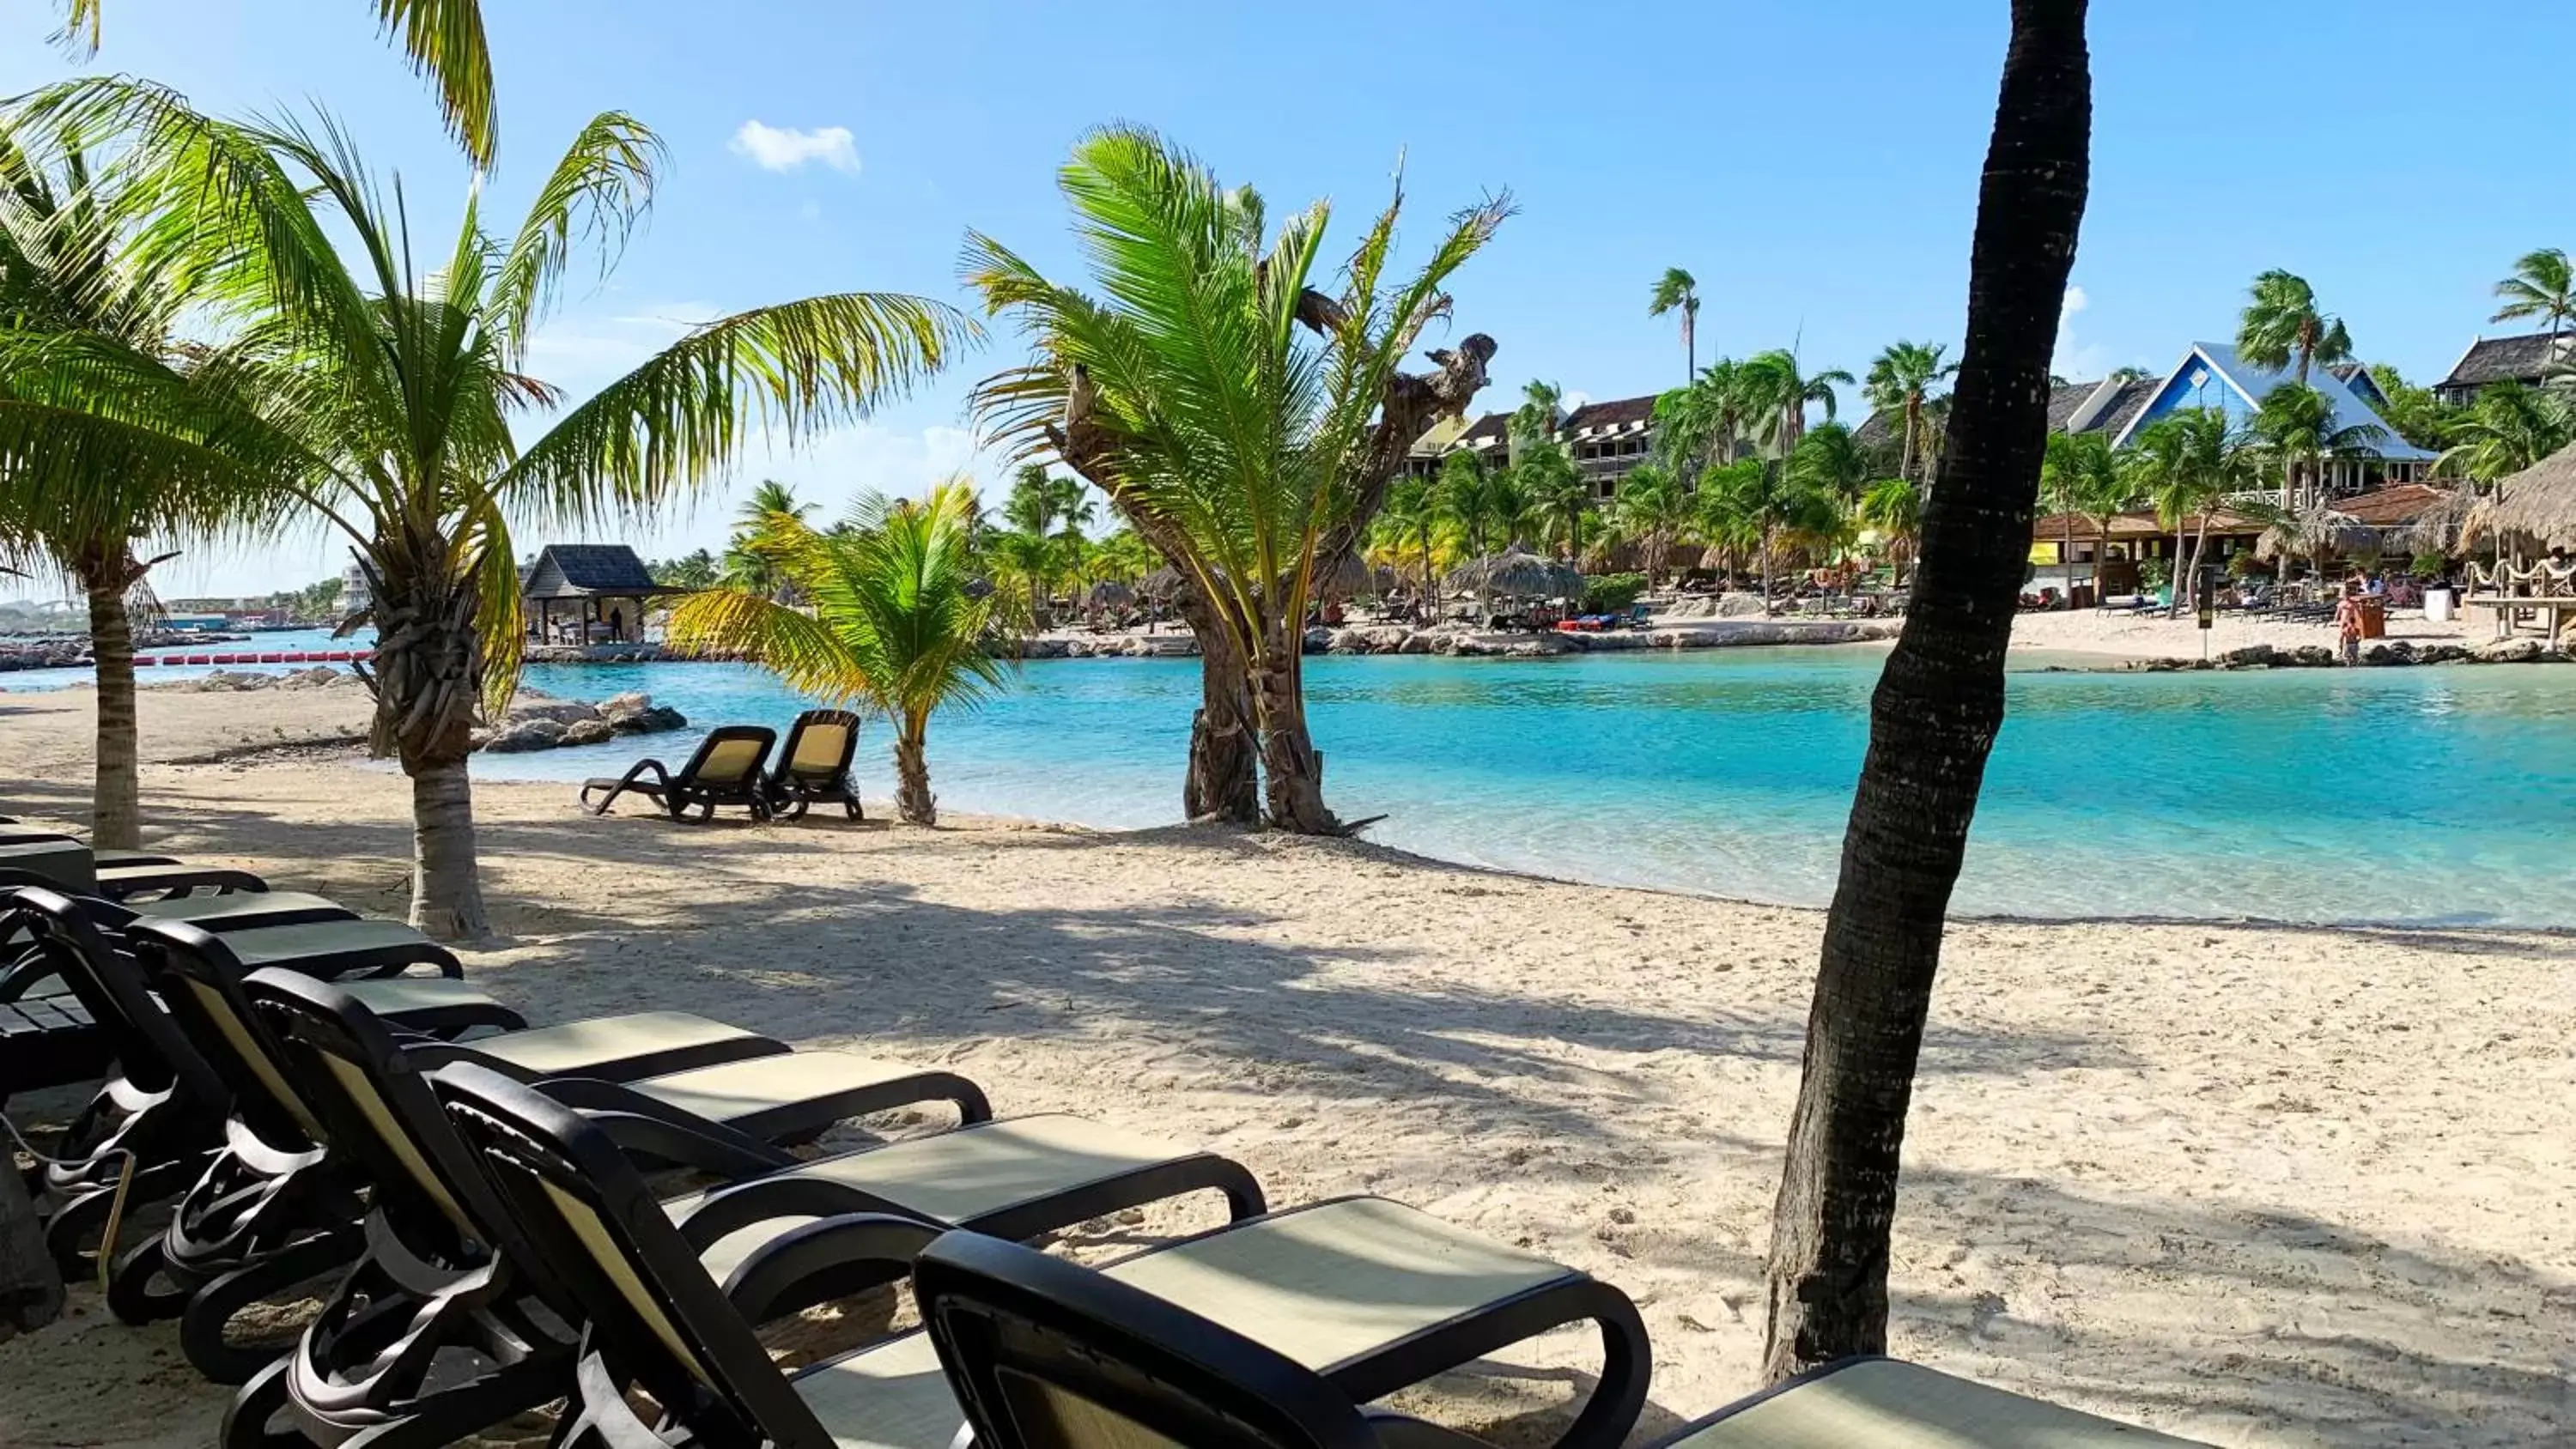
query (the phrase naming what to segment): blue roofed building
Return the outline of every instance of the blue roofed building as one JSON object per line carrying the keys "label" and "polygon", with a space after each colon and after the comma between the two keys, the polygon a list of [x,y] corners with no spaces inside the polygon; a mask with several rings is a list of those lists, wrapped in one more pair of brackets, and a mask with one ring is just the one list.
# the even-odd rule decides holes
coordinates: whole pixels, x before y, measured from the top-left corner
{"label": "blue roofed building", "polygon": [[[2280,385],[2297,380],[2292,372],[2261,367],[2223,343],[2196,342],[2125,420],[2113,437],[2114,448],[2129,447],[2140,430],[2181,409],[2217,408],[2239,425],[2250,422],[2265,396]],[[2308,382],[2333,403],[2335,427],[2375,429],[2374,455],[2327,459],[2323,491],[2330,498],[2345,497],[2389,484],[2418,482],[2429,475],[2439,454],[2407,442],[2383,419],[2370,399],[2380,396],[2365,372],[2355,371],[2349,381],[2339,368],[2312,369]]]}

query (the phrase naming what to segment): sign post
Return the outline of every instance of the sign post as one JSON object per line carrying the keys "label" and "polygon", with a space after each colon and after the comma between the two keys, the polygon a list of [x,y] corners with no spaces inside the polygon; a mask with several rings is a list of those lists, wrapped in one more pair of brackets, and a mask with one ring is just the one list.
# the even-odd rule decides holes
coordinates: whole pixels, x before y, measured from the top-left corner
{"label": "sign post", "polygon": [[2197,626],[2200,631],[2203,662],[2209,660],[2211,633],[2215,619],[2215,590],[2213,586],[2216,574],[2205,571],[2199,581],[2196,603]]}

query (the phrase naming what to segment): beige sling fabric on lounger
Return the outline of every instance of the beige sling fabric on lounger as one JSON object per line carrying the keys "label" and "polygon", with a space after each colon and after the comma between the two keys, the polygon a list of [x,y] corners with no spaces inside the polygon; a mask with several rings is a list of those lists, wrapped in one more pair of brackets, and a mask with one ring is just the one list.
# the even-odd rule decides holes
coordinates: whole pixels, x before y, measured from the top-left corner
{"label": "beige sling fabric on lounger", "polygon": [[800,733],[796,749],[787,764],[791,773],[822,777],[840,768],[851,726],[839,724],[809,724]]}
{"label": "beige sling fabric on lounger", "polygon": [[551,1027],[524,1030],[462,1044],[477,1058],[518,1076],[581,1075],[605,1061],[755,1036],[744,1029],[689,1014],[673,1012],[647,1012],[582,1020]]}
{"label": "beige sling fabric on lounger", "polygon": [[352,981],[340,983],[351,995],[379,1015],[399,1018],[402,1014],[471,1005],[501,1005],[498,999],[468,982],[446,978],[402,977]]}
{"label": "beige sling fabric on lounger", "polygon": [[[1318,1370],[1521,1292],[1567,1277],[1563,1266],[1482,1238],[1391,1200],[1360,1198],[1299,1210],[1235,1227],[1106,1267],[1104,1274],[1169,1300]],[[962,1421],[927,1335],[918,1333],[802,1373],[791,1382],[842,1449],[946,1449]]]}
{"label": "beige sling fabric on lounger", "polygon": [[245,973],[275,964],[294,970],[301,960],[434,944],[412,928],[399,922],[363,918],[261,928],[253,932],[235,932],[224,937]]}
{"label": "beige sling fabric on lounger", "polygon": [[768,747],[768,741],[739,739],[723,741],[710,750],[697,776],[700,781],[719,784],[737,784],[751,775],[757,768]]}
{"label": "beige sling fabric on lounger", "polygon": [[[778,1176],[837,1180],[945,1222],[967,1222],[996,1210],[1096,1180],[1172,1160],[1177,1150],[1168,1142],[1069,1115],[1045,1115],[992,1122],[817,1161]],[[712,1277],[721,1284],[755,1249],[816,1218],[785,1215],[766,1219],[721,1238],[699,1255]],[[675,1222],[684,1221],[706,1196],[694,1193],[662,1204]]]}
{"label": "beige sling fabric on lounger", "polygon": [[1666,1443],[1664,1449],[2002,1449],[2207,1449],[2190,1441],[2010,1393],[1897,1360],[1869,1360],[1791,1386]]}
{"label": "beige sling fabric on lounger", "polygon": [[231,918],[255,918],[306,910],[346,910],[338,903],[317,895],[297,892],[246,892],[225,895],[191,896],[132,904],[126,908],[147,919],[186,921],[206,929],[221,931]]}
{"label": "beige sling fabric on lounger", "polygon": [[906,1064],[835,1051],[800,1051],[731,1062],[659,1076],[631,1084],[634,1091],[680,1110],[728,1122],[774,1107],[916,1077],[922,1069]]}

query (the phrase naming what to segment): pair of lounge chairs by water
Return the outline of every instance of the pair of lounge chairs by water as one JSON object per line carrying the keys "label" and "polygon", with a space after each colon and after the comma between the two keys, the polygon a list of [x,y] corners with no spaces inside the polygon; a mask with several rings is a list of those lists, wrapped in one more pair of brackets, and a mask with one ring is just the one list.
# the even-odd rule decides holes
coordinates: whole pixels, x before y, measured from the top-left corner
{"label": "pair of lounge chairs by water", "polygon": [[[982,1089],[955,1074],[787,1044],[701,1017],[652,1012],[529,1029],[517,1013],[453,978],[453,958],[391,924],[336,917],[244,925],[256,888],[194,920],[159,918],[76,891],[30,887],[0,894],[0,938],[22,943],[17,978],[49,971],[122,1032],[115,1073],[46,1169],[50,1240],[75,1272],[111,1251],[109,1307],[130,1320],[179,1315],[188,1358],[213,1377],[240,1383],[222,1445],[442,1446],[561,1398],[557,1446],[763,1445],[949,1449],[964,1428],[993,1449],[1125,1449],[1141,1445],[1292,1449],[1476,1445],[1459,1432],[1362,1406],[1542,1332],[1587,1323],[1601,1334],[1602,1368],[1560,1443],[1621,1444],[1644,1403],[1651,1354],[1636,1309],[1613,1285],[1379,1197],[1343,1198],[1272,1212],[1254,1175],[1225,1157],[1065,1114],[994,1120]],[[1852,1445],[2105,1449],[2176,1441],[1893,1361],[1860,1359],[1754,1398],[1661,1442],[1691,1449],[1815,1449]],[[926,1326],[789,1373],[775,1366],[755,1330],[795,1310],[909,1279]],[[1092,1269],[1019,1245],[1128,1208],[1203,1194],[1222,1199],[1229,1223]],[[859,1113],[952,1102],[957,1127],[800,1162],[786,1150]],[[124,1210],[179,1195],[167,1228],[116,1252],[94,1207],[119,1153],[135,1162]],[[330,1282],[321,1314],[289,1345],[243,1337],[253,1304],[312,1293]],[[716,1184],[673,1196],[646,1175],[676,1165]]]}
{"label": "pair of lounge chairs by water", "polygon": [[840,804],[850,819],[865,818],[851,770],[859,733],[860,717],[845,710],[812,710],[798,715],[774,767],[764,769],[777,734],[762,726],[723,726],[711,732],[677,773],[656,758],[643,759],[617,778],[599,777],[585,781],[579,797],[584,810],[603,815],[620,795],[631,792],[649,798],[675,820],[686,820],[688,810],[697,809],[699,821],[711,820],[718,806],[741,806],[756,819],[801,818],[813,804]]}

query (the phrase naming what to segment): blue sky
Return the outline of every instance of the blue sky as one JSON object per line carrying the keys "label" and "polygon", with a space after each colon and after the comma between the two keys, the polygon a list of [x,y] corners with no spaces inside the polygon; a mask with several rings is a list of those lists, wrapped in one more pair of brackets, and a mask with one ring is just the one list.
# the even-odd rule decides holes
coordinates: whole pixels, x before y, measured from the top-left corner
{"label": "blue sky", "polygon": [[[1153,124],[1283,207],[1328,195],[1346,238],[1380,205],[1401,154],[1418,238],[1447,210],[1508,187],[1522,209],[1456,284],[1458,327],[1498,337],[1496,404],[1535,376],[1596,399],[1669,387],[1683,371],[1677,334],[1643,312],[1650,281],[1671,264],[1701,279],[1701,356],[1797,343],[1810,364],[1860,370],[1888,340],[1957,338],[1975,193],[2006,26],[2004,0],[1858,0],[1795,6],[1716,0],[1420,8],[1320,0],[1297,8],[1152,0],[714,5],[702,0],[489,0],[503,141],[486,214],[509,218],[587,116],[622,107],[658,129],[673,153],[656,212],[604,288],[576,288],[536,353],[540,373],[580,393],[689,325],[726,310],[828,290],[904,290],[958,301],[957,246],[969,225],[998,236],[1055,274],[1072,271],[1052,171],[1084,128],[1115,119]],[[2270,265],[2301,272],[2347,320],[2361,352],[2421,378],[2443,372],[2492,311],[2488,288],[2523,250],[2576,244],[2562,94],[2549,65],[2576,41],[2576,12],[2526,6],[2102,1],[2092,19],[2097,92],[2093,189],[2059,363],[2070,376],[2169,363],[2194,336],[2228,337],[2247,280]],[[403,172],[421,231],[445,239],[468,178],[427,97],[357,0],[109,0],[101,68],[153,76],[218,112],[325,104],[344,117],[376,164]],[[934,388],[801,457],[749,462],[835,507],[860,488],[909,490],[975,461],[960,409],[967,383],[1016,354],[1003,335]],[[320,538],[174,563],[164,593],[234,592],[288,585],[338,569],[339,552]],[[74,72],[42,44],[51,6],[1,4],[0,88],[12,93]],[[719,542],[738,483],[634,540],[654,554]]]}

